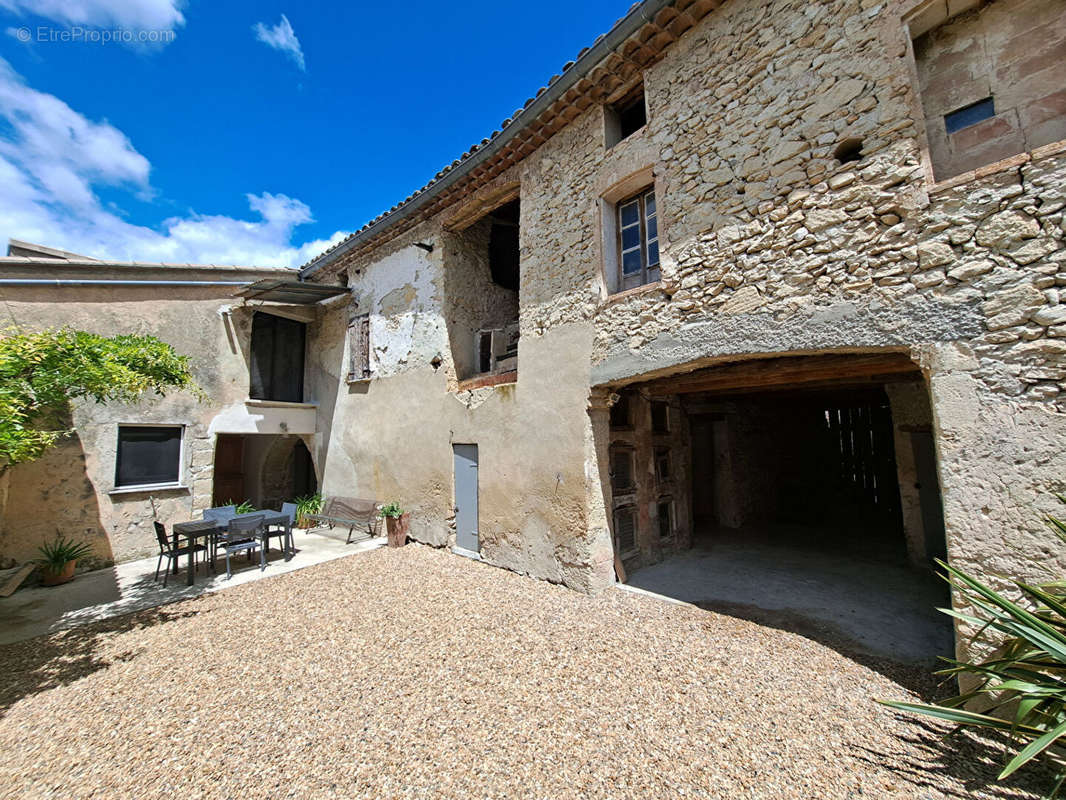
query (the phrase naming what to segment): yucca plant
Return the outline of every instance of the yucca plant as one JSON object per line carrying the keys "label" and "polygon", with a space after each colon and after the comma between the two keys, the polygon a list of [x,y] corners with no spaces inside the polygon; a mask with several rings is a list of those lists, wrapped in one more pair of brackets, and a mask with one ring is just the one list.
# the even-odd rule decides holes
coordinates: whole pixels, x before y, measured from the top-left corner
{"label": "yucca plant", "polygon": [[[1000,781],[1040,756],[1053,763],[1058,771],[1047,797],[1059,798],[1066,780],[1066,752],[1063,748],[1066,731],[1066,580],[1034,585],[1018,580],[1010,581],[1022,596],[1017,604],[959,569],[938,560],[949,583],[974,610],[971,614],[946,608],[940,611],[976,627],[975,643],[991,631],[996,648],[986,660],[968,661],[945,659],[951,666],[937,673],[951,680],[967,674],[978,681],[973,689],[935,704],[878,701],[895,709],[922,714],[969,727],[995,730],[1007,735],[1013,747],[1011,756],[998,776]],[[1060,540],[1066,543],[1066,523],[1052,516],[1047,519]],[[982,711],[967,710],[976,706]]]}
{"label": "yucca plant", "polygon": [[76,542],[72,539],[68,539],[60,535],[53,540],[38,547],[38,551],[41,555],[37,562],[55,572],[62,570],[69,562],[76,561],[89,555],[93,552],[92,546],[83,542]]}

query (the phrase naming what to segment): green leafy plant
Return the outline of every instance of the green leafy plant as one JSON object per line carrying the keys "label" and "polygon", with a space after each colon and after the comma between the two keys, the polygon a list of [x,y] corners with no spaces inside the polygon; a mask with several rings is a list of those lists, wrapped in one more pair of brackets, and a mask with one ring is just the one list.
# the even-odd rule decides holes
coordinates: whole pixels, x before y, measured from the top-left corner
{"label": "green leafy plant", "polygon": [[250,500],[245,500],[238,504],[234,500],[230,499],[223,504],[225,506],[234,506],[236,514],[244,514],[253,512],[257,510]]}
{"label": "green leafy plant", "polygon": [[405,513],[404,510],[397,501],[392,501],[383,506],[380,512],[383,517],[399,518]]}
{"label": "green leafy plant", "polygon": [[[937,673],[953,679],[966,674],[976,680],[975,688],[935,704],[882,701],[883,705],[956,723],[960,728],[971,727],[998,731],[1007,734],[1015,750],[998,777],[1002,780],[1039,756],[1052,761],[1059,771],[1047,798],[1058,798],[1066,781],[1066,755],[1062,740],[1066,735],[1066,580],[1034,585],[1018,580],[1010,581],[1022,596],[1016,603],[963,571],[938,561],[947,574],[943,576],[956,590],[963,606],[970,605],[972,613],[941,608],[944,613],[977,627],[974,644],[988,632],[994,632],[994,651],[985,660],[965,661],[945,659],[951,666]],[[1050,516],[1048,520],[1060,540],[1066,543],[1066,522]]]}
{"label": "green leafy plant", "polygon": [[321,494],[317,494],[299,497],[293,501],[296,506],[297,527],[304,528],[310,527],[310,520],[306,519],[310,515],[320,513],[323,506],[323,498]]}
{"label": "green leafy plant", "polygon": [[132,402],[149,390],[160,396],[168,389],[188,389],[200,397],[204,395],[194,382],[187,357],[180,355],[169,345],[151,336],[122,335],[111,337],[65,328],[30,332],[7,330],[0,334],[0,474],[14,464],[33,460],[70,433],[69,416],[71,400],[88,398],[98,403],[113,401]]}
{"label": "green leafy plant", "polygon": [[38,547],[38,551],[41,555],[37,562],[54,572],[60,572],[67,563],[86,557],[93,552],[92,548],[89,544],[68,539],[60,535],[54,540]]}

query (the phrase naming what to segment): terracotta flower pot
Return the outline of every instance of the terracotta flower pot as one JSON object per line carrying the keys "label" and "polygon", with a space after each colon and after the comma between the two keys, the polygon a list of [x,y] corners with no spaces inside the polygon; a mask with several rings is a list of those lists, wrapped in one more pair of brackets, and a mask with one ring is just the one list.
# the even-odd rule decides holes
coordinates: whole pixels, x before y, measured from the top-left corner
{"label": "terracotta flower pot", "polygon": [[410,525],[410,513],[405,513],[399,517],[385,517],[388,542],[388,547],[400,547],[405,546]]}
{"label": "terracotta flower pot", "polygon": [[42,572],[41,583],[45,586],[54,586],[66,583],[73,579],[76,565],[76,560],[70,560],[58,570],[54,570],[52,566],[46,565],[42,567]]}

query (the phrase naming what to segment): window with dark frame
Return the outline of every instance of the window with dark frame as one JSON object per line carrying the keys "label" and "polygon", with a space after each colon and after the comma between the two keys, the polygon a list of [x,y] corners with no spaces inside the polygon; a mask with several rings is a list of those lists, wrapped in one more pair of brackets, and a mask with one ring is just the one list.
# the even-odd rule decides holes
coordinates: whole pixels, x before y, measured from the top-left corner
{"label": "window with dark frame", "polygon": [[252,324],[249,397],[253,399],[287,402],[303,402],[304,361],[306,334],[306,323],[262,312],[254,312]]}
{"label": "window with dark frame", "polygon": [[116,471],[115,488],[176,484],[180,482],[183,426],[133,426],[121,425],[118,429],[118,441],[116,453]]}
{"label": "window with dark frame", "polygon": [[654,189],[648,189],[617,204],[619,291],[660,281],[659,241],[657,207]]}
{"label": "window with dark frame", "polygon": [[944,115],[945,129],[948,134],[952,134],[960,130],[977,124],[995,116],[994,101],[991,96],[950,112]]}

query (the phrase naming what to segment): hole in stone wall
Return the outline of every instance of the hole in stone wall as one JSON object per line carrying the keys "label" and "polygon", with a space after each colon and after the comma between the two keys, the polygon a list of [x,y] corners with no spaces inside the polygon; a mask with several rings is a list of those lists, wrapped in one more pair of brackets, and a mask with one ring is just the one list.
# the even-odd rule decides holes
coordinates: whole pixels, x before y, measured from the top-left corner
{"label": "hole in stone wall", "polygon": [[840,142],[834,152],[834,156],[841,164],[858,161],[862,158],[862,152],[863,142],[861,138],[855,137],[850,137]]}

